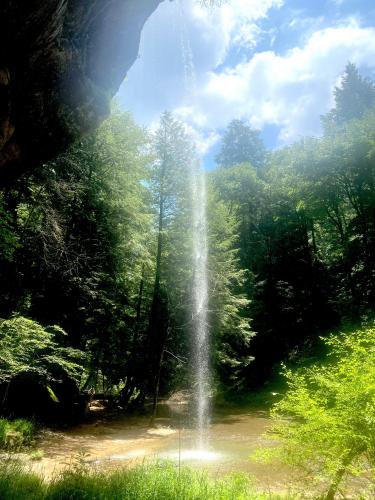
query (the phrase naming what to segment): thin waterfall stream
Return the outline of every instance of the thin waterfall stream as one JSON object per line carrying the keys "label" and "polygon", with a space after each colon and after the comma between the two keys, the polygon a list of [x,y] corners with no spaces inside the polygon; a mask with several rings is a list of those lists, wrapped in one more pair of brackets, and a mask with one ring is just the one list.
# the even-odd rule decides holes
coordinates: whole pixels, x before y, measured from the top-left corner
{"label": "thin waterfall stream", "polygon": [[192,321],[193,354],[194,384],[194,395],[196,412],[197,446],[199,450],[207,448],[208,442],[209,414],[210,373],[209,364],[209,332],[207,315],[208,311],[208,281],[207,268],[208,254],[206,208],[206,190],[205,175],[197,164],[192,169],[191,181],[192,203],[193,254]]}
{"label": "thin waterfall stream", "polygon": [[[191,186],[192,222],[192,252],[193,272],[192,295],[192,340],[193,394],[195,413],[194,417],[196,429],[196,447],[199,452],[208,448],[208,435],[210,419],[209,399],[210,389],[210,369],[209,362],[210,358],[208,316],[208,275],[207,271],[208,259],[208,250],[206,205],[207,201],[205,175],[201,168],[199,160],[191,162],[190,182]],[[179,16],[181,39],[181,51],[184,74],[184,80],[186,95],[190,105],[194,103],[197,93],[194,59],[185,21],[183,4],[180,0],[176,4]]]}

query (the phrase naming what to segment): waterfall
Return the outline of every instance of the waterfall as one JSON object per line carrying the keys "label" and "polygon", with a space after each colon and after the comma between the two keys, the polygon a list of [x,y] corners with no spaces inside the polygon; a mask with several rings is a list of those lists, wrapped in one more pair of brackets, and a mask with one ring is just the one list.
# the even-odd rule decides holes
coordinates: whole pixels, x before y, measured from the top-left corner
{"label": "waterfall", "polygon": [[207,238],[206,203],[206,194],[205,175],[199,168],[198,162],[192,169],[191,181],[192,207],[193,273],[192,302],[193,369],[194,394],[196,413],[197,445],[199,450],[208,446],[209,411],[210,373],[209,366],[209,334],[207,318],[208,306],[208,288],[207,265],[208,253]]}
{"label": "waterfall", "polygon": [[[209,348],[208,307],[208,282],[207,269],[208,253],[206,207],[206,192],[205,173],[201,170],[199,161],[192,161],[190,165],[191,169],[190,174],[192,217],[192,254],[193,270],[192,297],[192,365],[193,395],[195,407],[195,422],[197,434],[196,445],[197,449],[201,451],[208,447],[209,414],[210,375],[209,356],[210,358]],[[187,100],[190,104],[194,103],[197,93],[195,69],[193,53],[186,24],[183,3],[179,0],[176,4],[179,16],[180,36],[184,83]]]}

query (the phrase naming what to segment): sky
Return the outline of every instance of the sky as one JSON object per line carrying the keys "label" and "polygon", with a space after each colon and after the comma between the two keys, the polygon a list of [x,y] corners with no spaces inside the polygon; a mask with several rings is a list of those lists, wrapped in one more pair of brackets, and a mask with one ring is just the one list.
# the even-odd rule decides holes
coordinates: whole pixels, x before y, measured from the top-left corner
{"label": "sky", "polygon": [[165,0],[148,20],[143,31],[138,58],[129,72],[118,93],[118,100],[123,108],[132,112],[137,122],[154,129],[162,112],[168,110],[185,123],[196,143],[206,169],[212,169],[224,129],[232,119],[242,119],[260,131],[267,148],[274,149],[293,143],[302,137],[321,134],[320,116],[333,108],[333,88],[340,84],[340,78],[348,61],[355,62],[362,74],[375,80],[375,0],[224,0],[222,7],[205,8],[199,0]]}

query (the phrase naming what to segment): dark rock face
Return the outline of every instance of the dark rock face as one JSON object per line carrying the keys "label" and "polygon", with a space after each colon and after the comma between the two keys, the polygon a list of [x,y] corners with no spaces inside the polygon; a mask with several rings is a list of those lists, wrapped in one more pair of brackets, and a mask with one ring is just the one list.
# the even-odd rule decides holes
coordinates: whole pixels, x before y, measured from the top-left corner
{"label": "dark rock face", "polygon": [[141,30],[148,17],[163,0],[1,0],[0,11],[0,183],[50,159],[83,134],[93,129],[108,115],[110,98],[116,93],[127,72],[137,57]]}

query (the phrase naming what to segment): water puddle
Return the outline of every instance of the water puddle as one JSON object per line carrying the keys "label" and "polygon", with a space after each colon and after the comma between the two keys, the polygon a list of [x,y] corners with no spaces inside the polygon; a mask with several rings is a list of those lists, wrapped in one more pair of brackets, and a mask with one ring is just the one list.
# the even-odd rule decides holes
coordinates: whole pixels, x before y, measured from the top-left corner
{"label": "water puddle", "polygon": [[270,424],[266,414],[242,410],[229,410],[213,416],[208,433],[209,446],[205,449],[196,449],[196,431],[189,424],[188,406],[183,414],[175,412],[167,405],[160,405],[153,428],[149,426],[149,418],[145,416],[117,416],[111,419],[82,424],[62,432],[45,432],[38,446],[43,452],[43,457],[39,462],[30,463],[33,470],[42,473],[48,478],[80,460],[93,467],[108,468],[122,466],[132,467],[145,461],[162,460],[173,460],[177,465],[187,465],[205,470],[217,477],[227,473],[240,471],[250,474],[262,488],[285,489],[290,478],[287,470],[274,468],[256,463],[249,458],[252,452],[263,443],[262,435]]}

